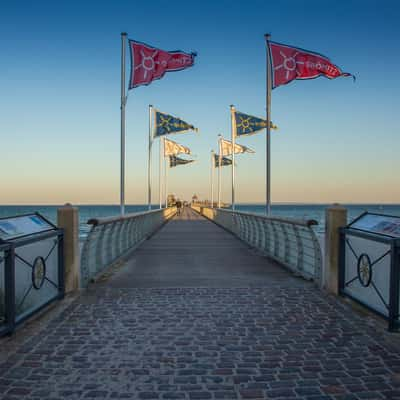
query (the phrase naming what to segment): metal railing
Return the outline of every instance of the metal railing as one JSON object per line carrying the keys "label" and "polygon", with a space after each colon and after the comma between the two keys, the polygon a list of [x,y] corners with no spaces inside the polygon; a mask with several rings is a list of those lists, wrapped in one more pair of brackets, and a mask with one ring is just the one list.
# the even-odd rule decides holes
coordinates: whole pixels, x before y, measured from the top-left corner
{"label": "metal railing", "polygon": [[[8,244],[0,244],[0,336],[12,331],[13,322],[15,318],[14,305],[14,283],[12,279],[13,277],[13,257],[12,246]],[[6,284],[12,280],[11,284],[6,285]]]}
{"label": "metal railing", "polygon": [[234,234],[239,238],[253,247],[259,250],[267,256],[277,261],[296,273],[307,279],[311,279],[319,283],[321,282],[322,264],[322,255],[320,245],[312,226],[319,224],[314,220],[300,220],[289,218],[269,217],[257,214],[220,209],[204,207],[197,205],[192,205],[193,209],[201,214]]}
{"label": "metal railing", "polygon": [[140,244],[164,224],[169,219],[173,217],[176,213],[176,207],[174,207],[139,213],[135,213],[114,217],[94,219],[89,220],[88,224],[92,226],[90,231],[83,245],[81,259],[81,286],[86,287],[91,279],[102,272],[113,263]]}
{"label": "metal railing", "polygon": [[10,243],[0,244],[0,336],[14,331],[15,327],[56,300],[62,299],[64,295],[64,280],[63,231],[59,229],[25,236],[14,240]]}
{"label": "metal railing", "polygon": [[339,285],[339,293],[348,297],[388,320],[388,330],[393,331],[400,329],[400,318],[399,314],[400,304],[400,239],[383,234],[378,234],[354,228],[350,225],[340,230]]}

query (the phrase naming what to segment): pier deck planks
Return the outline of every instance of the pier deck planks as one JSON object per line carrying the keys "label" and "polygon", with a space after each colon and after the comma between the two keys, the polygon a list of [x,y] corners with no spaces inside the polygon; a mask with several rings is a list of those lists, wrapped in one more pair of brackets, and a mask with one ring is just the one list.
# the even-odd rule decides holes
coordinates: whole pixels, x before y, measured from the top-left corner
{"label": "pier deck planks", "polygon": [[273,261],[257,254],[237,238],[220,227],[209,221],[189,208],[185,208],[181,216],[176,217],[137,249],[123,268],[104,284],[110,287],[250,287],[278,284],[283,281],[288,284],[289,280],[293,285],[306,284],[295,278]]}

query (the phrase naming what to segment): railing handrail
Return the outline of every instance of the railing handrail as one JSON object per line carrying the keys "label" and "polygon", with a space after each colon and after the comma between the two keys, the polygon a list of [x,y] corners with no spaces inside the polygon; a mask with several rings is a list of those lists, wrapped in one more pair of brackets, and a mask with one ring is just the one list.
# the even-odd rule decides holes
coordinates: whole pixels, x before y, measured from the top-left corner
{"label": "railing handrail", "polygon": [[150,214],[159,212],[164,210],[167,208],[162,208],[160,209],[153,210],[134,212],[136,213],[130,213],[116,216],[99,218],[92,218],[87,221],[87,224],[97,226],[127,220],[133,218]]}
{"label": "railing handrail", "polygon": [[[314,226],[319,224],[317,220],[312,219],[306,220],[308,219],[301,220],[303,219],[299,219],[287,217],[273,217],[261,214],[242,211],[233,210],[220,208],[215,208],[219,211],[222,212],[231,213],[242,214],[255,217],[284,223],[288,223],[294,225],[298,225],[310,227],[310,226]],[[211,207],[207,207],[205,208],[209,208]]]}

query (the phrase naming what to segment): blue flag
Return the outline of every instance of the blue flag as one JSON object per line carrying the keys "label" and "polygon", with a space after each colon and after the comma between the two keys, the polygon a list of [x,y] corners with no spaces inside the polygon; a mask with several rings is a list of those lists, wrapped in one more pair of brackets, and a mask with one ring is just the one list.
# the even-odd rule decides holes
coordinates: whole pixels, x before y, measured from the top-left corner
{"label": "blue flag", "polygon": [[183,159],[179,157],[175,156],[169,156],[169,164],[170,168],[175,167],[179,165],[182,165],[190,163],[195,161],[196,160],[191,160]]}
{"label": "blue flag", "polygon": [[155,109],[155,120],[154,133],[154,137],[157,137],[175,133],[182,133],[191,130],[197,131],[197,128],[190,124],[182,120],[171,115],[160,112]]}
{"label": "blue flag", "polygon": [[[267,121],[263,119],[235,111],[236,136],[249,135],[256,133],[261,130],[265,129],[267,125]],[[271,129],[277,129],[277,127],[271,123],[270,125]]]}
{"label": "blue flag", "polygon": [[[221,166],[228,166],[232,164],[232,160],[226,157],[222,157],[221,160]],[[214,164],[217,169],[219,166],[219,156],[218,154],[214,154]]]}

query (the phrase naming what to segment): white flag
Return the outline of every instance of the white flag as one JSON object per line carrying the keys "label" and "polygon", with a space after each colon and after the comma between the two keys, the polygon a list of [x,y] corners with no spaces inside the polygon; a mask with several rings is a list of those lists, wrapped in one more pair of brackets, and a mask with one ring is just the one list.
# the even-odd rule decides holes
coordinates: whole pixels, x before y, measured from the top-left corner
{"label": "white flag", "polygon": [[[232,142],[224,139],[220,139],[220,143],[221,155],[223,156],[227,156],[232,154],[232,150],[233,146]],[[241,145],[235,143],[235,154],[244,153],[255,153],[255,151],[245,146]]]}
{"label": "white flag", "polygon": [[189,148],[179,144],[171,140],[165,138],[164,157],[165,157],[173,155],[184,154],[191,154],[191,152]]}

